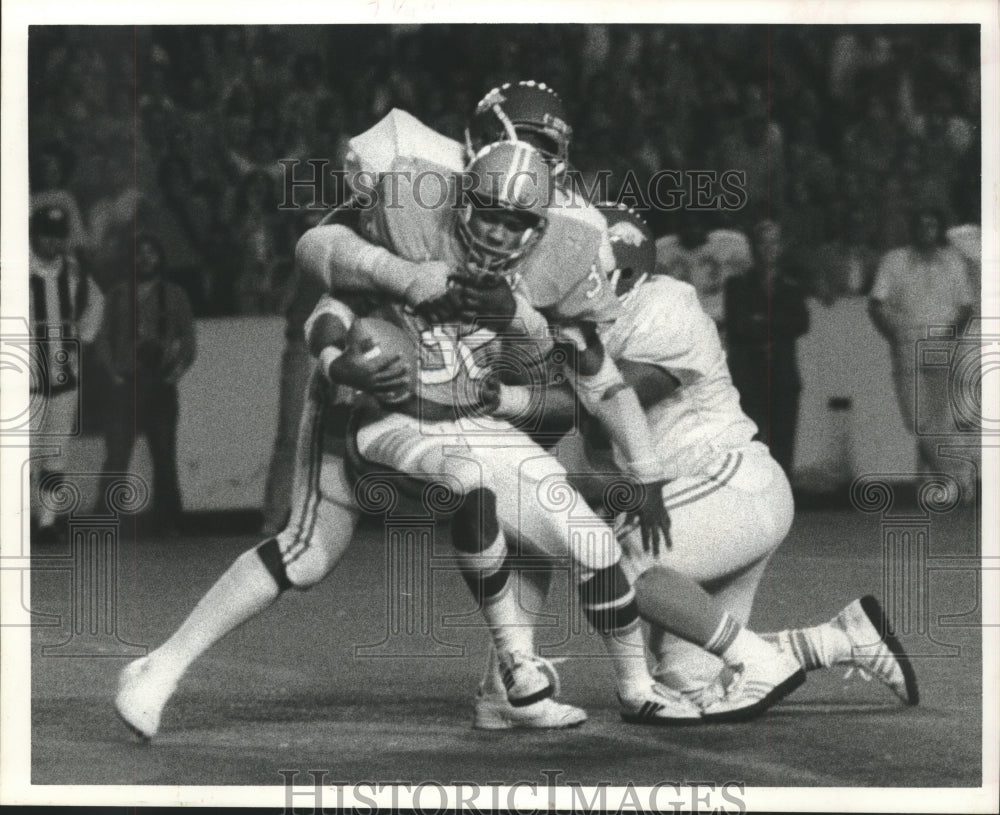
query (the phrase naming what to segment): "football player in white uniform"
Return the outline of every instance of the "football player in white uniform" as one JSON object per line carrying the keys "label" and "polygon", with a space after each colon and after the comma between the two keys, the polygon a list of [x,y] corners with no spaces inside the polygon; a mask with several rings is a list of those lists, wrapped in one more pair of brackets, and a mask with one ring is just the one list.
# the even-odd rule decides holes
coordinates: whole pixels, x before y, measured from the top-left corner
{"label": "football player in white uniform", "polygon": [[[756,438],[757,429],[741,410],[714,323],[699,304],[694,287],[666,276],[652,275],[655,261],[651,234],[637,213],[607,204],[601,208],[607,218],[617,267],[612,280],[628,314],[603,334],[605,344],[639,394],[657,441],[657,454],[672,480],[662,493],[671,521],[671,546],[654,555],[633,531],[623,536],[625,570],[633,577],[660,565],[674,569],[706,586],[740,623],[747,623],[759,583],[770,557],[787,535],[793,519],[792,491],[782,470]],[[875,597],[865,597],[850,604],[827,624],[764,636],[794,655],[806,670],[848,663],[882,680],[904,703],[917,704],[917,682],[907,656],[891,631]],[[653,626],[649,643],[656,661],[656,678],[698,702],[706,715],[729,708],[735,698],[754,694],[754,675],[742,670],[717,682],[722,664],[713,656]],[[591,445],[586,453],[599,472],[613,471],[610,450]]]}

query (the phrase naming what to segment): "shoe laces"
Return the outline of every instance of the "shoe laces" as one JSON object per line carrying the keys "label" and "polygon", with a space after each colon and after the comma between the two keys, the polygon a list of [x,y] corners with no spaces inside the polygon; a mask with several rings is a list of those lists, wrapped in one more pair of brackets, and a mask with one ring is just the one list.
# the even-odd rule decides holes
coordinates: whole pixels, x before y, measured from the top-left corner
{"label": "shoe laces", "polygon": [[683,692],[674,689],[659,682],[654,682],[651,687],[652,693],[663,697],[672,701],[678,702],[691,701]]}
{"label": "shoe laces", "polygon": [[519,651],[510,651],[500,655],[501,664],[512,672],[523,665],[529,665],[544,675],[553,690],[552,697],[557,696],[561,691],[559,676],[552,662],[546,658],[533,654],[529,654]]}
{"label": "shoe laces", "polygon": [[858,676],[866,682],[871,682],[874,678],[873,674],[865,667],[856,663],[852,663],[847,669],[843,677],[845,681],[850,679],[855,676]]}
{"label": "shoe laces", "polygon": [[687,699],[700,708],[708,707],[720,701],[725,697],[726,690],[719,680],[714,680],[702,686],[688,691],[682,691],[682,693]]}

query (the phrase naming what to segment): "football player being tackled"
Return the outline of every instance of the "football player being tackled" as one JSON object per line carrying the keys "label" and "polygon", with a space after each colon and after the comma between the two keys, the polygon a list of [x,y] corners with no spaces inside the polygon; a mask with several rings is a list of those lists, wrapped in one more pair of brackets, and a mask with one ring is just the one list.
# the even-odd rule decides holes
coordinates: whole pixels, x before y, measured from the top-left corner
{"label": "football player being tackled", "polygon": [[[169,639],[146,657],[130,663],[121,673],[115,703],[119,716],[139,737],[150,738],[158,732],[163,711],[189,666],[223,636],[266,609],[288,588],[306,589],[323,579],[339,560],[352,537],[359,513],[344,467],[342,435],[350,405],[342,387],[335,398],[329,396],[326,375],[345,386],[366,388],[376,395],[391,397],[409,379],[400,359],[391,355],[374,358],[365,344],[347,347],[335,360],[333,346],[324,346],[322,360],[310,383],[299,435],[291,517],[285,530],[241,555],[210,589]],[[585,718],[583,712],[542,698],[540,706],[521,706],[513,717],[508,715],[509,703],[502,695],[481,697],[476,720],[484,709],[489,714],[482,726],[569,726]],[[445,263],[422,259],[401,289],[401,298],[422,313],[431,313],[440,295],[446,291],[451,268]],[[314,313],[313,328],[319,317],[337,307],[328,302]],[[662,709],[659,702],[642,706],[646,711]],[[478,297],[473,287],[464,292],[469,301]],[[348,308],[341,312],[347,325],[353,317]],[[584,293],[592,290],[592,281],[588,280]],[[546,92],[542,102],[555,98]]]}
{"label": "football player being tackled", "polygon": [[[647,587],[646,615],[678,635],[719,653],[729,665],[758,665],[760,695],[732,695],[727,701],[727,709],[713,712],[716,719],[742,718],[761,712],[799,684],[804,676],[795,660],[784,656],[737,623],[693,582],[663,568],[646,572],[641,579]],[[315,273],[325,275],[333,287],[367,291],[374,289],[406,300],[416,286],[421,286],[429,304],[446,294],[470,311],[462,316],[471,319],[478,313],[498,314],[501,309],[498,294],[508,289],[490,278],[490,286],[481,286],[482,276],[452,275],[450,292],[439,285],[435,294],[431,274],[422,275],[413,265],[426,256],[418,246],[406,249],[406,258],[381,250],[344,226],[333,224],[316,228],[300,242],[300,263]],[[538,293],[546,297],[538,304],[554,322],[609,322],[620,313],[620,307],[605,279],[594,279],[592,258],[581,270],[563,269],[554,276],[550,272],[567,253],[560,251],[556,230],[542,229],[540,242],[551,241],[548,251],[538,248],[521,262],[503,269],[505,280],[514,281],[518,315]],[[582,355],[591,368],[576,380],[583,385],[577,391],[585,405],[601,417],[620,449],[647,456],[654,446],[647,432],[635,441],[646,425],[634,396],[598,344],[587,345]],[[477,726],[506,726],[501,688],[484,688],[477,703]],[[501,388],[501,413],[511,410],[513,404],[525,405],[531,397],[509,387]],[[657,551],[665,539],[639,524],[644,544]],[[660,487],[653,478],[645,494],[661,506]],[[604,320],[594,319],[602,303],[610,303]],[[646,461],[644,465],[659,478],[659,463]],[[397,228],[395,235],[409,236],[420,230]],[[542,214],[550,226],[556,214],[548,208]],[[583,330],[579,333],[595,340],[597,332]],[[433,311],[424,304],[415,304],[415,310]],[[515,484],[509,495],[519,494]],[[361,229],[370,238],[372,229]]]}
{"label": "football player being tackled", "polygon": [[[302,269],[327,276],[334,291],[344,288],[378,294],[382,303],[376,313],[408,334],[421,355],[415,393],[376,408],[359,408],[357,432],[349,438],[362,465],[399,471],[425,481],[447,485],[460,497],[452,519],[452,535],[463,573],[481,608],[500,658],[510,723],[561,727],[581,720],[576,709],[553,702],[553,672],[535,653],[532,626],[510,584],[511,567],[507,539],[530,544],[554,557],[570,557],[584,612],[601,636],[615,666],[617,691],[625,720],[675,724],[699,721],[698,708],[654,683],[648,671],[633,593],[618,564],[621,552],[611,528],[596,517],[570,517],[570,506],[545,504],[544,485],[567,484],[566,473],[556,459],[501,417],[518,407],[507,404],[506,391],[491,392],[491,368],[502,353],[504,335],[531,336],[544,343],[550,336],[544,318],[513,293],[500,275],[526,269],[549,223],[543,205],[550,195],[550,171],[539,153],[527,143],[506,141],[484,146],[458,183],[468,199],[460,207],[423,208],[410,193],[406,178],[398,178],[392,206],[377,206],[362,213],[361,231],[407,256],[446,262],[456,280],[489,280],[478,291],[486,310],[470,310],[453,291],[442,289],[436,311],[444,313],[456,302],[461,313],[434,323],[406,303],[405,294],[422,273],[419,263],[403,259],[339,226],[319,226],[299,242]],[[343,343],[345,327],[340,309],[319,316],[313,330],[314,350],[333,360]],[[657,517],[643,517],[644,504],[635,513],[651,537],[664,534]],[[570,534],[579,523],[594,533],[588,536]],[[634,455],[637,445],[627,437],[622,445]]]}

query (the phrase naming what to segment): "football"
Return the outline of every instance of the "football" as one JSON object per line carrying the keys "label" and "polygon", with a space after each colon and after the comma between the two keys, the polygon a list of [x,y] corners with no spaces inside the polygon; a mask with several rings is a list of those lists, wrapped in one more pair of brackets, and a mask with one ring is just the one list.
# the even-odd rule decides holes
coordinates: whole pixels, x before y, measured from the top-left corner
{"label": "football", "polygon": [[355,319],[347,335],[346,345],[354,350],[369,351],[373,357],[380,354],[399,355],[402,360],[408,363],[416,360],[416,343],[402,328],[383,319],[372,317],[360,317]]}
{"label": "football", "polygon": [[408,335],[405,330],[386,320],[373,317],[359,317],[353,322],[346,339],[347,348],[363,351],[368,359],[397,355],[408,368],[410,376],[409,381],[409,392],[415,394],[418,369],[418,349],[415,339]]}

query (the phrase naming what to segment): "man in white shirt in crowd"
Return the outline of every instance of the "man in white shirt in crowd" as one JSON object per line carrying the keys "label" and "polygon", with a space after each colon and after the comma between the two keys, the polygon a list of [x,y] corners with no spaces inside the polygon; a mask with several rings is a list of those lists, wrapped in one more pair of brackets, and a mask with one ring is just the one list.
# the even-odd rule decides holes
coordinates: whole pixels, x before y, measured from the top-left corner
{"label": "man in white shirt in crowd", "polygon": [[[937,448],[957,431],[954,408],[976,396],[964,390],[951,375],[964,356],[963,345],[954,341],[962,337],[976,303],[962,255],[945,241],[945,222],[940,210],[924,206],[914,211],[911,226],[911,242],[906,246],[891,250],[882,258],[870,296],[869,313],[876,327],[890,344],[896,393],[905,425],[917,436],[918,466],[921,474],[941,473],[954,475],[957,482],[946,485],[949,492],[958,487],[963,502],[975,500],[974,474],[967,468],[960,470]],[[922,354],[920,341],[929,339],[930,330],[936,350],[948,352],[946,364],[937,364],[939,354],[931,361]],[[947,350],[941,343],[954,347]]]}

